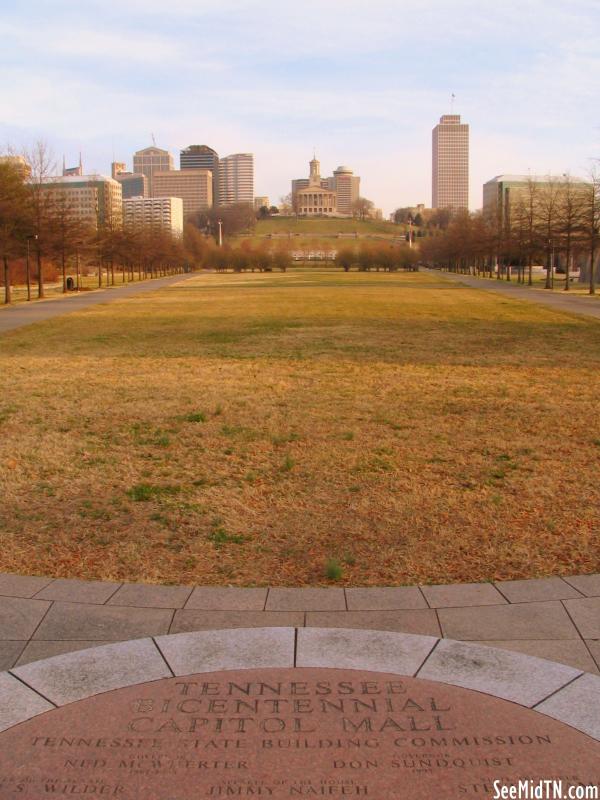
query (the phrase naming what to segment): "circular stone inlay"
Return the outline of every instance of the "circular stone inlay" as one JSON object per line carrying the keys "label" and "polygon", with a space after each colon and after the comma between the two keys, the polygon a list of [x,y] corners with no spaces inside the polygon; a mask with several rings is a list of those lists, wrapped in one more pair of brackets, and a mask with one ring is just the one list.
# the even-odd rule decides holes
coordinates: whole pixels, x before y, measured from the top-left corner
{"label": "circular stone inlay", "polygon": [[254,798],[351,797],[375,800],[474,797],[493,797],[495,780],[507,786],[520,780],[560,779],[567,785],[600,782],[600,744],[569,727],[536,712],[490,696],[430,681],[382,673],[332,669],[299,668],[216,672],[154,681],[103,694],[48,712],[0,734],[0,797],[33,800],[51,796],[117,798],[121,800],[189,800],[201,798],[250,797]]}

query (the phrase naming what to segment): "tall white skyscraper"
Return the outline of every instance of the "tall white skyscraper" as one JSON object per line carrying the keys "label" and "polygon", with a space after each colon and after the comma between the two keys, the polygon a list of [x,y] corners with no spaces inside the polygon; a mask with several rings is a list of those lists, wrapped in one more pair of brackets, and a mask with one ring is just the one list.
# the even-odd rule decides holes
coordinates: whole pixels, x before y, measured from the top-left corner
{"label": "tall white skyscraper", "polygon": [[449,114],[441,116],[439,124],[434,127],[432,137],[432,208],[442,208],[468,209],[469,195],[469,125],[462,123],[460,115]]}
{"label": "tall white skyscraper", "polygon": [[246,203],[253,204],[254,196],[254,158],[252,153],[231,154],[219,160],[219,205],[225,205],[235,203]]}

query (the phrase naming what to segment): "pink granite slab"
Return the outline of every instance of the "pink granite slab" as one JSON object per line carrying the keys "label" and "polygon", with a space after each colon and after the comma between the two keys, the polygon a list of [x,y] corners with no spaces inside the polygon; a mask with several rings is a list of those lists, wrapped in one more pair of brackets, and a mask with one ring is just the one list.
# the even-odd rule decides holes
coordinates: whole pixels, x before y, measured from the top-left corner
{"label": "pink granite slab", "polygon": [[373,800],[417,800],[493,796],[494,780],[508,785],[518,780],[563,779],[565,787],[576,781],[591,784],[600,782],[600,743],[562,723],[510,702],[473,691],[421,679],[377,672],[320,668],[295,668],[224,671],[158,680],[105,693],[49,711],[0,733],[0,797],[4,800],[38,800],[45,796],[111,798],[122,800],[195,800],[228,797],[296,798],[307,797],[364,797]]}

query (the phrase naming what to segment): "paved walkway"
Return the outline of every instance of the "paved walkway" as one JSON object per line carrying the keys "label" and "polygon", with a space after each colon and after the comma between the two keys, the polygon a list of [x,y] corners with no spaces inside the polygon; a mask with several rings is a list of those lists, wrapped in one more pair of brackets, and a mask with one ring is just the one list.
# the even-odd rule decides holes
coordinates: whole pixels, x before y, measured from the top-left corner
{"label": "paved walkway", "polygon": [[445,278],[474,288],[494,292],[517,299],[537,303],[557,310],[575,314],[600,318],[600,299],[589,295],[575,295],[564,292],[553,292],[548,290],[519,285],[514,282],[500,281],[496,279],[482,278],[434,270],[424,270],[430,274],[440,275]]}
{"label": "paved walkway", "polygon": [[328,627],[385,630],[436,636],[485,644],[561,662],[600,675],[600,574],[573,577],[457,585],[381,588],[233,588],[123,584],[0,574],[0,670],[51,656],[106,643],[181,632],[246,627]]}
{"label": "paved walkway", "polygon": [[0,334],[11,330],[97,305],[111,302],[116,300],[149,292],[175,284],[195,276],[196,272],[162,278],[150,279],[118,286],[86,292],[69,294],[58,299],[50,299],[19,304],[13,307],[0,309]]}

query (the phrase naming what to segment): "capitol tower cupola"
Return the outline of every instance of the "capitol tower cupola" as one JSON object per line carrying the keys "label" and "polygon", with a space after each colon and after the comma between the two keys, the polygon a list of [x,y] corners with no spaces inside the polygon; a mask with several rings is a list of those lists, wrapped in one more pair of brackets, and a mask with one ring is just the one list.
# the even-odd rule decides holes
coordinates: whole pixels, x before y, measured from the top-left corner
{"label": "capitol tower cupola", "polygon": [[320,184],[321,180],[320,169],[320,161],[318,161],[315,154],[310,162],[310,179],[309,177],[311,183]]}

